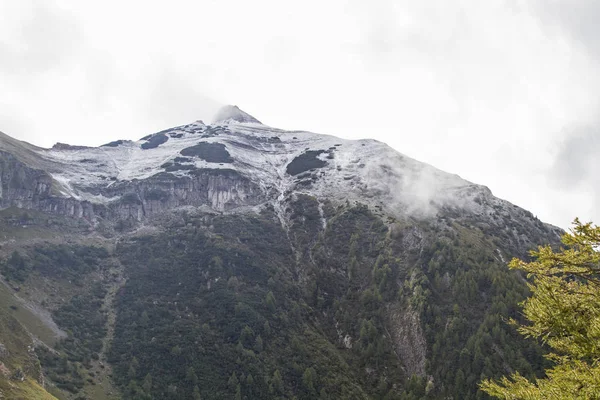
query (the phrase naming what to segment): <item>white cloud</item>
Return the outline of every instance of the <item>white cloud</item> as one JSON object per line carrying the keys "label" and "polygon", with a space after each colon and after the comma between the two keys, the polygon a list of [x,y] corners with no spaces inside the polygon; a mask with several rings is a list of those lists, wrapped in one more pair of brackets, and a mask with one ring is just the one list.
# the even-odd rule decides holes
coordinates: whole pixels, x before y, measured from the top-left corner
{"label": "white cloud", "polygon": [[[150,132],[198,119],[209,119],[218,104],[235,103],[267,124],[284,128],[309,130],[351,138],[376,137],[405,154],[490,187],[494,193],[532,211],[542,219],[566,227],[574,216],[600,221],[600,213],[592,207],[585,189],[565,195],[554,179],[556,158],[576,126],[589,126],[597,122],[599,79],[596,72],[600,53],[593,16],[600,11],[593,1],[561,2],[518,1],[435,1],[425,2],[386,0],[371,2],[333,0],[328,2],[234,1],[187,1],[153,2],[8,0],[0,4],[0,54],[5,61],[0,69],[0,130],[39,145],[49,146],[58,141],[95,145],[119,138],[138,138]],[[588,175],[586,185],[593,183],[594,175]]]}

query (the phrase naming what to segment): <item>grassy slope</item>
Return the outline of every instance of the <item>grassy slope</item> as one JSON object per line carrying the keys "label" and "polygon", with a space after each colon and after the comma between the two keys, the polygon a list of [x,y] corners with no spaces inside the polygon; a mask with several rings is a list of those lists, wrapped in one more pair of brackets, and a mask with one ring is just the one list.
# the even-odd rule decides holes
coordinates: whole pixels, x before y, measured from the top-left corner
{"label": "grassy slope", "polygon": [[[40,367],[35,355],[30,354],[28,346],[32,346],[33,342],[26,330],[13,315],[13,311],[0,300],[0,341],[5,347],[8,353],[0,360],[4,367],[4,373],[0,373],[0,392],[4,398],[9,399],[45,400],[56,399],[40,386],[36,379],[39,375]],[[19,368],[25,373],[26,379],[22,381],[10,378]]]}
{"label": "grassy slope", "polygon": [[52,346],[56,340],[56,335],[36,314],[24,306],[23,302],[19,301],[14,295],[11,289],[0,283],[0,307],[5,311],[9,312],[11,316],[17,319],[27,331],[43,342],[47,345]]}
{"label": "grassy slope", "polygon": [[[21,342],[14,348],[20,351],[10,351],[12,360],[14,355],[20,357],[32,342],[29,338],[28,332],[47,345],[53,347],[57,344],[57,337],[54,331],[47,326],[39,316],[28,308],[29,304],[39,308],[45,308],[50,312],[69,302],[72,296],[86,291],[87,285],[103,279],[97,272],[84,280],[86,284],[76,284],[64,278],[43,276],[35,271],[23,282],[12,281],[0,284],[0,315],[10,319],[22,329],[0,331],[0,343],[11,342],[17,337],[27,338],[26,342]],[[0,211],[0,260],[5,259],[15,250],[24,255],[32,253],[35,248],[60,245],[67,243],[84,243],[101,247],[107,242],[102,238],[81,235],[87,232],[87,224],[83,221],[12,207]],[[0,389],[6,399],[69,399],[77,396],[58,389],[46,377],[48,390],[54,394],[49,394],[32,380],[28,379],[21,383],[5,379],[0,374]],[[83,392],[90,398],[100,400],[119,398],[107,393],[118,393],[112,386],[109,378],[110,368],[99,368],[99,362],[94,362],[96,376],[91,383],[86,380]],[[9,326],[2,321],[2,326]]]}
{"label": "grassy slope", "polygon": [[[0,282],[0,341],[7,349],[8,355],[0,360],[6,368],[7,375],[0,373],[0,393],[7,399],[48,400],[56,398],[39,385],[36,379],[39,374],[39,366],[36,359],[28,353],[28,349],[33,343],[30,333],[48,345],[54,344],[56,337],[52,330],[48,328],[40,318],[15,297],[13,290]],[[0,250],[3,254],[18,243],[22,243],[34,239],[49,239],[53,237],[51,231],[44,227],[36,226],[32,227],[16,222],[24,215],[25,211],[12,208],[0,211],[0,239],[3,243]],[[10,379],[10,375],[19,367],[25,371],[26,379],[22,381]],[[28,222],[33,223],[33,216],[40,216],[34,212],[28,212]]]}

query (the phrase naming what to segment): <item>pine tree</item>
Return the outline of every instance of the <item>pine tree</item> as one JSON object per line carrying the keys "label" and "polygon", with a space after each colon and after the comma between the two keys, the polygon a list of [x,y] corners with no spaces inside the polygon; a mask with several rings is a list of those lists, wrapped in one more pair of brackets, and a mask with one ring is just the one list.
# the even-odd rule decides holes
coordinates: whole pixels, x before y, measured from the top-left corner
{"label": "pine tree", "polygon": [[498,382],[483,380],[480,388],[487,393],[498,398],[535,400],[548,399],[587,399],[600,398],[600,251],[600,227],[588,223],[584,224],[576,219],[572,231],[561,238],[566,247],[556,252],[549,246],[542,247],[530,254],[537,260],[528,263],[514,258],[509,267],[527,272],[532,281],[528,284],[532,294],[523,304],[523,314],[531,323],[527,325],[519,325],[518,331],[526,337],[540,339],[554,350],[547,357],[556,364],[546,372],[546,377],[531,381],[516,372],[510,378],[504,377]]}
{"label": "pine tree", "polygon": [[148,315],[147,311],[143,311],[140,318],[140,325],[144,327],[148,327],[150,322],[150,319]]}
{"label": "pine tree", "polygon": [[315,381],[316,374],[315,370],[311,367],[312,368],[306,368],[302,376],[302,382],[305,389],[309,394],[311,394],[315,393],[314,381]]}
{"label": "pine tree", "polygon": [[255,340],[254,346],[254,350],[256,353],[260,353],[262,352],[264,347],[263,342],[263,341],[260,335],[258,335]]}
{"label": "pine tree", "polygon": [[235,372],[233,372],[228,381],[228,385],[231,390],[235,390],[237,387],[239,383],[239,381]]}
{"label": "pine tree", "polygon": [[269,291],[267,294],[265,302],[268,309],[273,313],[276,311],[276,304],[274,295],[272,291]]}
{"label": "pine tree", "polygon": [[276,370],[273,375],[269,389],[271,393],[276,394],[283,394],[284,388],[283,382],[281,374],[279,370]]}
{"label": "pine tree", "polygon": [[142,387],[146,393],[151,393],[152,389],[152,378],[150,374],[148,373],[145,377],[143,382]]}
{"label": "pine tree", "polygon": [[137,374],[137,370],[139,366],[139,363],[135,355],[130,363],[128,371],[128,377],[131,379],[135,379],[135,378]]}
{"label": "pine tree", "polygon": [[193,387],[193,392],[192,396],[193,400],[201,400],[201,396],[200,391],[198,386],[197,385]]}
{"label": "pine tree", "polygon": [[197,385],[198,381],[198,378],[195,372],[195,369],[191,366],[187,369],[186,374],[186,379],[190,385],[194,386]]}
{"label": "pine tree", "polygon": [[270,325],[268,321],[265,321],[265,322],[263,326],[263,331],[266,337],[269,337],[271,333],[271,329]]}

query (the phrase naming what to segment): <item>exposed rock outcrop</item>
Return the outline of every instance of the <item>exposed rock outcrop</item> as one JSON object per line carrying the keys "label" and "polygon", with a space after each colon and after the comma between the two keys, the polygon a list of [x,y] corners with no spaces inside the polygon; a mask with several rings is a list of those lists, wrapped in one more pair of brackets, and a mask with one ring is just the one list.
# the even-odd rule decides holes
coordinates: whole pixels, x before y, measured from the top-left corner
{"label": "exposed rock outcrop", "polygon": [[194,176],[179,177],[168,173],[161,173],[144,180],[119,183],[101,192],[106,197],[118,199],[108,205],[106,217],[111,218],[127,218],[132,217],[138,220],[167,210],[185,206],[207,206],[216,211],[227,211],[242,206],[253,206],[265,201],[265,195],[256,184],[234,170],[218,169],[195,170]]}
{"label": "exposed rock outcrop", "polygon": [[9,355],[9,353],[5,345],[1,343],[0,344],[0,360],[5,360]]}
{"label": "exposed rock outcrop", "polygon": [[425,376],[426,372],[425,368],[426,362],[426,342],[419,317],[418,313],[410,308],[406,309],[401,309],[396,306],[389,313],[390,332],[396,352],[404,366],[407,376]]}
{"label": "exposed rock outcrop", "polygon": [[168,173],[160,173],[143,180],[121,181],[107,187],[81,188],[80,195],[85,189],[90,196],[101,196],[110,200],[103,203],[93,203],[75,194],[71,196],[63,186],[44,171],[31,168],[18,160],[11,154],[0,151],[0,209],[12,206],[91,220],[99,218],[111,220],[133,218],[140,221],[145,217],[174,208],[185,206],[207,206],[217,211],[225,211],[241,206],[253,206],[266,200],[260,188],[249,179],[235,170],[225,169],[196,169],[191,176],[178,176]]}

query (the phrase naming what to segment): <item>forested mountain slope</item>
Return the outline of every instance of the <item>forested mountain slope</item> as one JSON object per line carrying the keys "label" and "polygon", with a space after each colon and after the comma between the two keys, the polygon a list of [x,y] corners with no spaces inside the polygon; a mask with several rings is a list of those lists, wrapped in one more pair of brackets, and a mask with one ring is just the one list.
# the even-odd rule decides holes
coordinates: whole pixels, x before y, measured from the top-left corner
{"label": "forested mountain slope", "polygon": [[[58,398],[125,399],[279,399],[355,399],[486,398],[475,386],[483,377],[497,377],[515,370],[529,377],[543,371],[543,349],[521,337],[504,322],[507,316],[519,318],[517,303],[528,294],[524,277],[505,268],[512,256],[524,257],[537,244],[558,242],[560,230],[537,220],[532,214],[494,196],[485,188],[407,157],[373,140],[350,141],[306,132],[284,131],[266,126],[236,107],[228,106],[210,126],[200,121],[150,135],[136,142],[116,141],[94,149],[60,144],[51,149],[40,149],[5,136],[0,137],[0,234],[3,284],[9,298],[19,297],[41,329],[29,331],[32,359],[41,364],[41,373],[26,373]],[[23,328],[26,319],[2,303],[3,310]],[[10,339],[11,330],[0,332],[0,344]],[[0,382],[13,383],[13,377],[0,374]]]}

